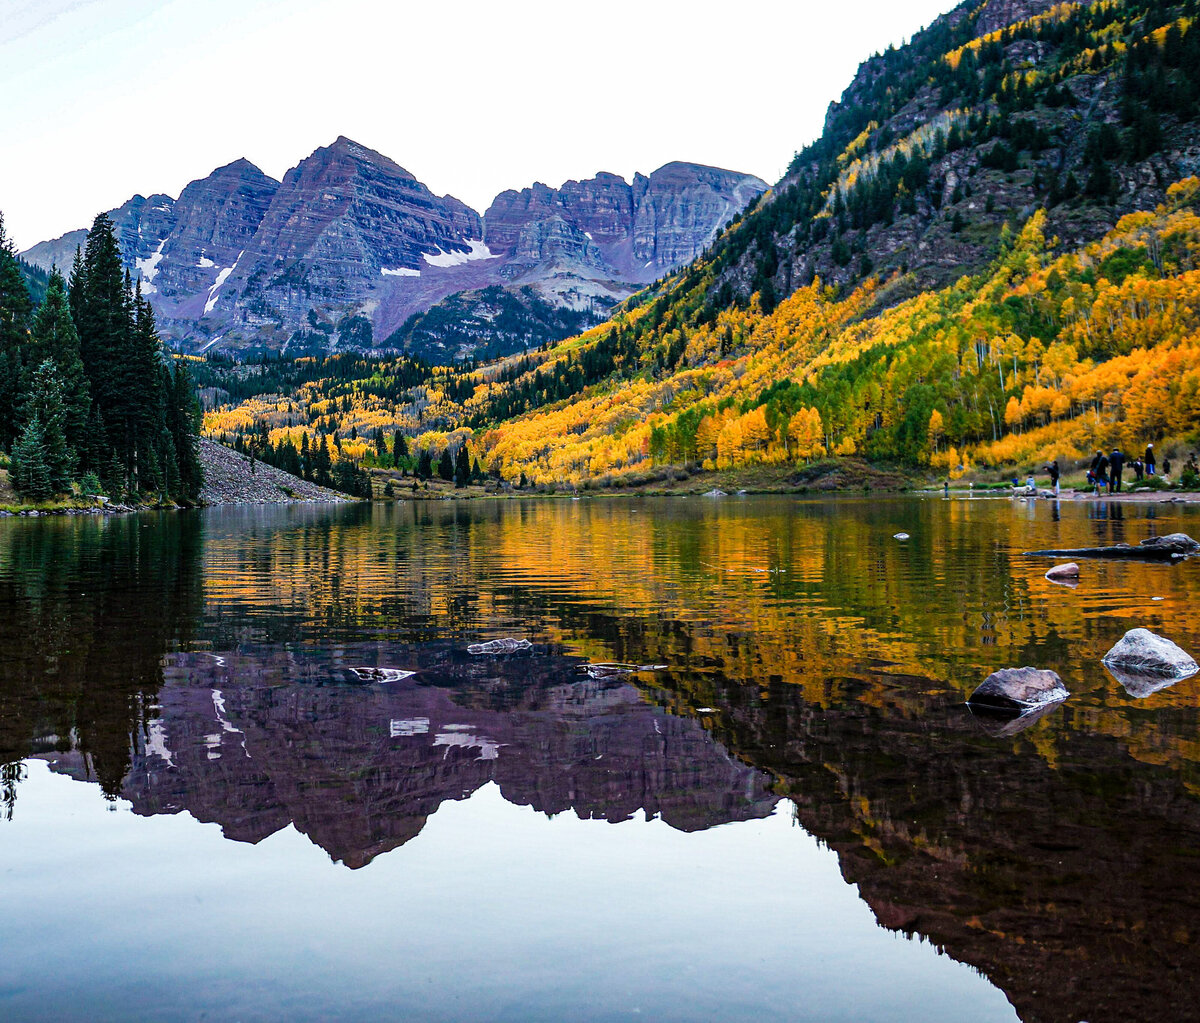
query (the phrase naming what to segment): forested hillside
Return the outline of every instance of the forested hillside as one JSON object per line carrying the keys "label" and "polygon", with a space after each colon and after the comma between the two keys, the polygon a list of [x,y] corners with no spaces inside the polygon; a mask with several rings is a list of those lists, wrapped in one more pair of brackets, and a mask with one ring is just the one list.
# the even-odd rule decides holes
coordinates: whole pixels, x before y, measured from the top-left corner
{"label": "forested hillside", "polygon": [[[302,431],[316,408],[336,438],[389,437],[399,428],[409,449],[438,451],[468,443],[485,468],[546,483],[622,477],[656,463],[731,466],[855,453],[959,474],[971,464],[1010,465],[1032,458],[1079,456],[1097,443],[1133,445],[1192,433],[1200,423],[1197,393],[1200,130],[1200,28],[1193,24],[1200,4],[1120,0],[1083,4],[991,0],[962,5],[907,44],[868,60],[830,113],[822,137],[797,155],[784,179],[687,269],[634,298],[609,322],[560,345],[464,373],[442,372],[396,395],[366,379],[331,408],[320,381],[310,384],[290,428]],[[211,426],[237,428],[246,421],[285,430],[278,401],[212,415]]]}

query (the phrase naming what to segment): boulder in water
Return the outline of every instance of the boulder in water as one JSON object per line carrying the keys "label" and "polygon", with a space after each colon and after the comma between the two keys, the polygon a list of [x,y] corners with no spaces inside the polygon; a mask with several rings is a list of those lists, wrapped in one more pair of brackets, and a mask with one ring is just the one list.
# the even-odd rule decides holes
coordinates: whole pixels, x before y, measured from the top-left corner
{"label": "boulder in water", "polygon": [[1054,566],[1045,573],[1045,578],[1053,582],[1065,585],[1073,585],[1077,584],[1080,574],[1079,566],[1072,562]]}
{"label": "boulder in water", "polygon": [[1144,698],[1200,671],[1200,665],[1175,643],[1144,628],[1137,628],[1127,632],[1101,661],[1114,677],[1136,698]]}
{"label": "boulder in water", "polygon": [[708,497],[719,497],[728,496],[726,492],[717,488],[715,488],[702,495]]}
{"label": "boulder in water", "polygon": [[898,532],[900,533],[894,534],[893,538],[899,541],[905,541],[910,539],[910,535],[905,532]]}
{"label": "boulder in water", "polygon": [[993,673],[973,692],[968,701],[971,705],[1018,711],[1045,706],[1064,700],[1070,695],[1056,672],[1026,666],[1021,668],[1006,668]]}
{"label": "boulder in water", "polygon": [[1179,554],[1191,554],[1200,551],[1200,543],[1184,533],[1177,532],[1165,535],[1147,538],[1140,542],[1139,547],[1157,550],[1164,550]]}

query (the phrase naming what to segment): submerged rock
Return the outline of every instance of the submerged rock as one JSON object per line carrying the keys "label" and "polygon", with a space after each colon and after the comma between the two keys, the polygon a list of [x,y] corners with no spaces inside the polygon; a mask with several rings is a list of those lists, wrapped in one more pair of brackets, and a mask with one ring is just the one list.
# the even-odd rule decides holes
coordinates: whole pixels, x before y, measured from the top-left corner
{"label": "submerged rock", "polygon": [[492,655],[531,650],[533,644],[527,639],[516,639],[507,637],[482,643],[472,644],[467,647],[468,654],[475,655]]}
{"label": "submerged rock", "polygon": [[416,671],[388,667],[363,666],[347,668],[358,680],[381,683],[401,681],[414,675]]}
{"label": "submerged rock", "polygon": [[1004,738],[1018,734],[1057,709],[1062,701],[1057,700],[1030,708],[1016,709],[998,707],[985,704],[967,704],[972,717],[981,730],[993,738]]}
{"label": "submerged rock", "polygon": [[1067,698],[1069,694],[1056,672],[1026,666],[1021,668],[1006,668],[993,673],[973,692],[968,701],[971,705],[1011,710],[1031,709],[1059,702]]}
{"label": "submerged rock", "polygon": [[1129,631],[1116,643],[1101,662],[1134,698],[1144,698],[1200,671],[1200,665],[1175,643],[1144,628],[1138,628]]}

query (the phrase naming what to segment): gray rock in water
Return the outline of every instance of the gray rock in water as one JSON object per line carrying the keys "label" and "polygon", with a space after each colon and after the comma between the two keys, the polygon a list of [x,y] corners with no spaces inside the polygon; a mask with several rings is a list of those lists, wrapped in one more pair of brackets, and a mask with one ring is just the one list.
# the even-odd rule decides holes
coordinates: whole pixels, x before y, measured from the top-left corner
{"label": "gray rock in water", "polygon": [[1197,673],[1200,667],[1193,658],[1173,642],[1144,628],[1138,628],[1129,631],[1117,642],[1103,659],[1102,663],[1133,697],[1142,698]]}
{"label": "gray rock in water", "polygon": [[905,532],[898,532],[900,533],[894,534],[893,538],[899,541],[904,541],[910,539],[910,535]]}
{"label": "gray rock in water", "polygon": [[1138,547],[1149,548],[1155,550],[1165,550],[1181,554],[1189,554],[1200,551],[1200,543],[1184,533],[1178,532],[1162,536],[1151,537],[1141,541]]}
{"label": "gray rock in water", "polygon": [[715,488],[702,495],[708,497],[717,497],[728,496],[726,492],[717,488]]}
{"label": "gray rock in water", "polygon": [[1067,698],[1069,694],[1058,675],[1052,671],[1027,667],[1002,669],[990,675],[970,696],[968,703],[980,706],[1019,710],[1038,707],[1059,702]]}

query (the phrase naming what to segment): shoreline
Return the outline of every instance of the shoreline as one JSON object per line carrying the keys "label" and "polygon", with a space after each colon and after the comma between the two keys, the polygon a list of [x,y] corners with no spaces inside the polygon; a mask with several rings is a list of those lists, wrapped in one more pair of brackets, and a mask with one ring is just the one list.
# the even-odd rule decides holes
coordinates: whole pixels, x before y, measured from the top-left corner
{"label": "shoreline", "polygon": [[[981,498],[1032,501],[1061,501],[1075,503],[1159,504],[1200,504],[1200,491],[1150,490],[1097,495],[1092,492],[1062,491],[1058,497],[1047,491],[1039,490],[1037,494],[1015,493],[999,490],[974,490],[952,489],[948,492],[950,497],[977,499]],[[920,491],[927,496],[946,496],[939,489]]]}

